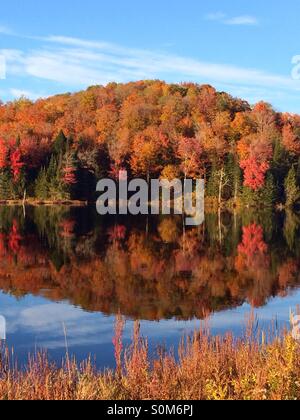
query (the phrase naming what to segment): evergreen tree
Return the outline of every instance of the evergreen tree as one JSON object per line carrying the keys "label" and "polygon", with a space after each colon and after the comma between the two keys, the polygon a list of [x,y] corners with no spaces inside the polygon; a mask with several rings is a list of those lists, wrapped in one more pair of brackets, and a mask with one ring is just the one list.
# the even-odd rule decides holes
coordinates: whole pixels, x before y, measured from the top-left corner
{"label": "evergreen tree", "polygon": [[297,185],[300,186],[300,158],[299,156],[297,167]]}
{"label": "evergreen tree", "polygon": [[26,196],[26,188],[27,184],[26,173],[25,168],[23,167],[20,172],[18,181],[14,180],[13,181],[13,186],[14,194],[15,198],[20,199],[21,199]]}
{"label": "evergreen tree", "polygon": [[56,157],[53,155],[52,154],[47,170],[47,177],[48,181],[51,181],[51,179],[57,176],[58,164]]}
{"label": "evergreen tree", "polygon": [[241,198],[243,205],[250,206],[256,206],[259,201],[259,193],[258,191],[254,191],[250,188],[244,185],[243,184]]}
{"label": "evergreen tree", "polygon": [[63,131],[61,130],[58,135],[54,141],[53,146],[53,153],[57,156],[62,156],[66,153],[68,145],[68,140],[65,135]]}
{"label": "evergreen tree", "polygon": [[242,187],[242,171],[239,164],[238,159],[238,157],[232,154],[229,154],[226,166],[226,173],[228,177],[229,181],[229,184],[227,188],[228,192],[228,198],[232,198],[236,201],[239,197],[241,193]]}
{"label": "evergreen tree", "polygon": [[43,200],[45,200],[49,198],[49,184],[47,174],[47,172],[45,168],[42,168],[40,172],[36,181],[35,186],[35,194],[36,198]]}
{"label": "evergreen tree", "polygon": [[300,190],[297,184],[296,176],[296,172],[294,166],[290,169],[290,170],[286,179],[285,180],[285,186],[286,206],[289,208],[293,207],[297,202],[300,198]]}
{"label": "evergreen tree", "polygon": [[217,171],[218,173],[217,167],[215,163],[213,163],[211,168],[207,183],[206,188],[206,195],[209,197],[218,197],[218,182]]}
{"label": "evergreen tree", "polygon": [[65,199],[64,192],[63,183],[61,179],[62,173],[62,156],[60,152],[58,157],[54,153],[51,157],[50,162],[48,168],[46,172],[48,185],[48,191],[49,199],[54,200],[60,200]]}
{"label": "evergreen tree", "polygon": [[260,193],[260,200],[262,205],[266,207],[271,207],[275,204],[276,198],[276,187],[272,173],[269,172],[266,178],[265,186],[263,188]]}
{"label": "evergreen tree", "polygon": [[278,200],[282,202],[284,201],[284,193],[285,195],[284,186],[284,182],[292,164],[293,164],[293,159],[292,157],[283,146],[280,139],[276,139],[275,143],[274,152],[271,168],[272,173],[276,181],[277,186],[277,190]]}
{"label": "evergreen tree", "polygon": [[254,191],[250,188],[246,186],[243,186],[242,193],[241,197],[243,204],[252,207],[259,207],[263,208],[267,207],[271,207],[275,204],[277,197],[277,187],[276,187],[273,174],[269,172],[266,177],[266,180],[264,185],[260,190]]}
{"label": "evergreen tree", "polygon": [[284,234],[285,239],[290,249],[290,250],[294,250],[295,244],[295,240],[298,228],[300,223],[299,218],[294,212],[289,209],[285,212]]}
{"label": "evergreen tree", "polygon": [[13,184],[11,175],[9,171],[10,170],[1,170],[0,173],[0,199],[3,200],[9,200],[14,198]]}

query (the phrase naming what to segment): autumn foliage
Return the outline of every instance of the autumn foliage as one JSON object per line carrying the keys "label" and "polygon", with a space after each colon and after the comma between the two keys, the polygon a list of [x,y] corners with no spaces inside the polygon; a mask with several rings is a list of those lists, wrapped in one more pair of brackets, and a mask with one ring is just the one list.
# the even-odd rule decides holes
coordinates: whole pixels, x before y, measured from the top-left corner
{"label": "autumn foliage", "polygon": [[[263,194],[271,174],[278,191],[278,199],[284,201],[284,180],[291,165],[299,166],[300,148],[300,116],[277,113],[269,104],[262,102],[252,106],[223,92],[218,92],[211,86],[188,83],[184,84],[167,84],[161,81],[141,81],[125,84],[112,83],[106,86],[94,86],[80,93],[60,95],[32,102],[24,98],[0,105],[0,199],[6,197],[16,198],[23,195],[22,187],[32,197],[54,199],[61,198],[94,199],[97,178],[102,175],[117,177],[118,170],[127,169],[131,176],[148,177],[204,177],[210,186],[208,195],[226,200],[242,198],[244,189],[248,188],[255,194]],[[13,183],[8,190],[4,187],[7,182]],[[13,186],[19,182],[19,189]],[[242,179],[238,174],[241,169]]]}
{"label": "autumn foliage", "polygon": [[269,168],[269,164],[266,162],[260,163],[254,158],[250,158],[242,161],[240,163],[241,168],[244,170],[244,185],[250,188],[255,191],[259,190],[264,186],[265,180],[265,176]]}

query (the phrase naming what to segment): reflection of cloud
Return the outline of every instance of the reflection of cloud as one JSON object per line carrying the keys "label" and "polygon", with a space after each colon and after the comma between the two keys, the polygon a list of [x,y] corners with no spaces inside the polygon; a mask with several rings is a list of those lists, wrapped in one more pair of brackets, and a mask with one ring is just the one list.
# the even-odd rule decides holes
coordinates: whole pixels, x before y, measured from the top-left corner
{"label": "reflection of cloud", "polygon": [[[49,303],[45,299],[29,296],[20,300],[0,293],[0,313],[7,319],[7,331],[10,342],[17,350],[17,346],[29,347],[33,348],[35,343],[39,347],[51,350],[65,349],[64,329],[62,324],[66,326],[68,346],[71,351],[76,351],[76,347],[86,347],[93,351],[93,346],[112,345],[115,317],[107,317],[100,313],[89,313],[66,303]],[[149,338],[150,343],[176,342],[184,335],[189,334],[202,326],[208,325],[211,329],[212,333],[234,331],[237,335],[244,331],[246,323],[246,317],[250,315],[251,309],[249,305],[245,304],[240,308],[222,312],[211,316],[207,324],[200,321],[196,320],[187,321],[165,320],[158,322],[141,322],[141,331],[144,336]],[[275,298],[270,300],[267,306],[254,311],[260,321],[260,325],[269,325],[275,318],[281,323],[289,323],[290,308],[296,308],[300,301],[300,292],[298,291],[286,298]],[[133,322],[127,321],[124,339],[128,340],[132,337]]]}
{"label": "reflection of cloud", "polygon": [[84,318],[84,313],[79,312],[73,307],[62,304],[49,303],[49,304],[35,306],[22,310],[20,314],[22,326],[29,327],[33,329],[46,329],[54,323],[58,323],[80,321],[80,319]]}
{"label": "reflection of cloud", "polygon": [[36,336],[40,347],[51,349],[64,348],[65,344],[64,335],[64,325],[66,328],[68,342],[70,346],[81,346],[97,344],[110,343],[112,339],[114,322],[114,318],[105,317],[100,314],[87,313],[80,309],[64,303],[54,303],[38,304],[35,302],[41,300],[27,297],[21,301],[13,300],[9,307],[1,308],[1,312],[7,319],[8,325],[7,330],[9,335],[21,335]]}

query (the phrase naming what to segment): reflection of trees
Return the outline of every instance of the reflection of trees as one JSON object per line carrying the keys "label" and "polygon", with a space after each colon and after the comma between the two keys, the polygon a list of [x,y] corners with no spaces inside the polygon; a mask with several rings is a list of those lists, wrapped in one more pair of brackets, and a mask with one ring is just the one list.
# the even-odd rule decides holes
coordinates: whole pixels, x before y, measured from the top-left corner
{"label": "reflection of trees", "polygon": [[299,216],[294,213],[290,210],[287,210],[286,213],[284,228],[284,235],[287,243],[291,251],[294,247],[296,234],[300,224],[300,221]]}
{"label": "reflection of trees", "polygon": [[290,259],[289,259],[280,266],[278,270],[278,279],[279,285],[282,289],[281,295],[285,295],[286,293],[286,289],[291,286],[297,282],[297,277],[299,269],[299,265],[296,260]]}
{"label": "reflection of trees", "polygon": [[236,269],[239,273],[239,277],[248,288],[249,294],[248,294],[250,302],[255,306],[259,306],[264,304],[266,298],[272,295],[272,289],[274,280],[270,268],[270,258],[267,253],[268,249],[267,245],[264,241],[263,234],[263,228],[259,225],[253,224],[243,228],[243,237],[242,242],[238,247],[238,255],[236,259]]}
{"label": "reflection of trees", "polygon": [[[55,300],[66,299],[88,310],[99,311],[110,314],[119,312],[132,318],[147,319],[158,319],[172,317],[187,319],[194,317],[203,318],[212,312],[236,306],[248,301],[255,306],[263,305],[271,296],[287,293],[288,289],[299,284],[299,261],[284,245],[285,228],[282,232],[268,230],[269,243],[262,225],[251,220],[240,231],[241,221],[227,215],[222,218],[226,226],[222,245],[219,241],[218,224],[214,225],[215,215],[207,216],[206,231],[198,228],[182,231],[180,218],[166,218],[150,222],[151,230],[148,234],[144,229],[144,221],[132,227],[128,221],[120,223],[106,221],[101,225],[93,223],[93,216],[85,210],[76,211],[63,209],[43,209],[29,210],[26,221],[15,211],[2,211],[0,226],[0,288],[19,297],[27,293],[45,296]],[[237,235],[240,239],[237,247]]]}
{"label": "reflection of trees", "polygon": [[174,220],[174,219],[170,217],[168,218],[164,218],[159,225],[158,228],[159,235],[163,242],[173,244],[171,243],[176,243],[180,234],[180,230],[178,225]]}

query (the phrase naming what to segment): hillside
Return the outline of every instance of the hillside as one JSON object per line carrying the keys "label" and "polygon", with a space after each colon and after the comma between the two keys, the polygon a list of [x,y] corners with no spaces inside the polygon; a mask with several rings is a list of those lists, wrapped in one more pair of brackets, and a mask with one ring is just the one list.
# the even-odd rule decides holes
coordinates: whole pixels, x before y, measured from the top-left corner
{"label": "hillside", "polygon": [[249,205],[271,206],[277,203],[284,203],[291,208],[298,201],[300,176],[300,116],[278,113],[269,104],[262,102],[252,106],[223,92],[217,92],[212,86],[191,84],[171,85],[161,81],[141,81],[127,84],[112,84],[92,87],[79,93],[60,95],[32,102],[24,98],[0,106],[0,200],[23,199],[25,189],[28,196],[40,200],[64,200],[68,199],[91,200],[95,198],[95,184],[101,176],[115,176],[120,169],[127,169],[132,176],[163,178],[187,177],[191,178],[204,177],[206,181],[206,195],[219,203],[224,200]]}

